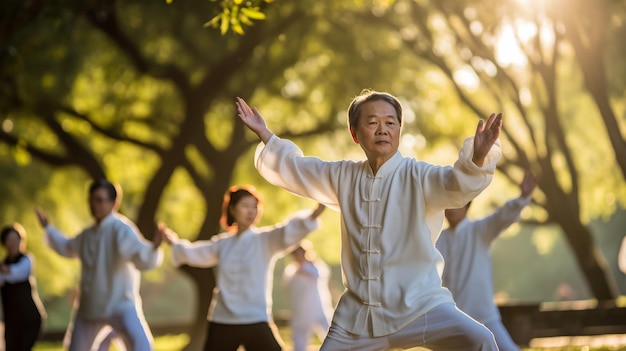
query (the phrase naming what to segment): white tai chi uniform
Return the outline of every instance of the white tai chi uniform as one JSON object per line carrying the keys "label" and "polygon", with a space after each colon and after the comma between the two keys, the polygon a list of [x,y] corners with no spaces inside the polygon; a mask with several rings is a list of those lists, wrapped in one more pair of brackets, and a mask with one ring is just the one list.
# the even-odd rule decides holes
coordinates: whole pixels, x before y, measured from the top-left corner
{"label": "white tai chi uniform", "polygon": [[320,340],[324,339],[328,331],[333,309],[329,285],[330,271],[326,263],[318,259],[313,262],[304,261],[300,264],[295,261],[286,266],[283,275],[283,282],[289,291],[291,303],[291,315],[290,322],[294,351],[305,351],[313,332],[317,335]]}
{"label": "white tai chi uniform", "polygon": [[99,223],[86,228],[74,238],[68,238],[51,224],[46,227],[48,245],[59,254],[66,257],[78,257],[81,261],[81,275],[79,301],[74,312],[73,320],[68,329],[69,351],[80,351],[97,350],[100,342],[106,338],[112,327],[123,341],[128,350],[139,351],[148,351],[152,349],[153,339],[143,314],[142,301],[139,294],[140,282],[140,270],[147,270],[158,266],[162,259],[162,250],[154,248],[153,244],[145,239],[131,221],[120,214],[112,212]]}
{"label": "white tai chi uniform", "polygon": [[276,259],[285,254],[295,245],[308,234],[318,228],[319,220],[310,218],[310,211],[301,211],[286,222],[278,225],[259,228],[252,227],[240,234],[224,233],[215,236],[208,240],[192,242],[183,239],[172,246],[173,261],[175,265],[187,264],[196,267],[215,267],[216,279],[216,286],[209,312],[208,319],[212,322],[231,325],[238,325],[272,321],[272,292],[273,270]]}
{"label": "white tai chi uniform", "polygon": [[[382,165],[375,176],[367,161],[356,162],[347,160],[327,162],[315,157],[305,157],[297,146],[291,142],[273,135],[266,144],[260,143],[255,155],[255,166],[263,177],[271,183],[299,195],[313,199],[341,213],[342,267],[346,290],[338,302],[329,333],[320,350],[384,350],[388,347],[439,346],[438,350],[497,350],[492,334],[484,327],[456,309],[450,292],[441,285],[440,271],[442,264],[441,255],[433,245],[443,226],[443,209],[463,206],[488,186],[501,153],[499,143],[495,143],[481,168],[472,163],[473,139],[467,139],[454,166],[438,166],[404,157],[398,152]],[[464,347],[444,346],[440,341],[453,341],[462,343]],[[395,338],[408,329],[407,338]],[[445,316],[441,324],[432,324],[441,316]],[[383,339],[390,342],[387,346],[377,342]],[[450,332],[458,327],[461,331],[456,335]],[[372,344],[378,344],[379,348],[368,348]]]}
{"label": "white tai chi uniform", "polygon": [[445,266],[442,277],[443,285],[449,289],[454,297],[457,307],[478,321],[486,325],[494,335],[501,351],[520,350],[511,338],[501,321],[501,316],[497,307],[493,300],[494,295],[493,284],[492,261],[490,253],[490,246],[500,233],[518,220],[522,209],[530,203],[531,197],[519,197],[506,202],[503,206],[487,217],[474,221],[464,218],[453,228],[448,228],[443,231],[437,241],[436,246],[444,257]]}

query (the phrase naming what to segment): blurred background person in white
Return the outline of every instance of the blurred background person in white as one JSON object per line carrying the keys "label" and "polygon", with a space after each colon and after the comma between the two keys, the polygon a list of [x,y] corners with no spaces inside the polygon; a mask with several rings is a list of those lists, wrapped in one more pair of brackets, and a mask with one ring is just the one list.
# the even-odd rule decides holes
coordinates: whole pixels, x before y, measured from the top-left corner
{"label": "blurred background person in white", "polygon": [[314,333],[320,340],[324,340],[329,328],[333,310],[331,294],[329,288],[330,271],[328,265],[322,260],[318,258],[313,249],[313,244],[305,238],[291,253],[292,261],[285,267],[283,275],[283,284],[289,292],[291,308],[290,326],[292,330],[292,338],[294,351],[305,351]]}
{"label": "blurred background person in white", "polygon": [[81,264],[80,290],[66,334],[69,344],[64,346],[71,351],[82,351],[93,350],[108,336],[112,328],[124,342],[126,349],[136,351],[152,351],[154,340],[144,314],[140,292],[141,273],[159,266],[162,260],[161,235],[154,235],[152,242],[147,240],[132,221],[118,212],[121,201],[121,189],[106,179],[99,179],[92,182],[88,191],[88,205],[94,221],[75,236],[68,236],[51,224],[44,211],[37,209],[36,214],[40,224],[46,233],[46,242],[51,249],[63,257],[79,259]]}
{"label": "blurred background person in white", "polygon": [[436,242],[436,246],[444,258],[444,266],[442,278],[443,285],[451,291],[458,308],[487,327],[493,333],[500,351],[519,351],[520,349],[513,340],[504,326],[498,308],[494,302],[492,262],[490,251],[491,244],[508,227],[519,220],[521,212],[531,201],[531,194],[536,185],[536,179],[530,171],[526,171],[520,186],[521,193],[519,197],[510,200],[490,215],[478,220],[470,220],[467,215],[471,202],[460,208],[445,210],[445,216],[450,226],[443,231]]}

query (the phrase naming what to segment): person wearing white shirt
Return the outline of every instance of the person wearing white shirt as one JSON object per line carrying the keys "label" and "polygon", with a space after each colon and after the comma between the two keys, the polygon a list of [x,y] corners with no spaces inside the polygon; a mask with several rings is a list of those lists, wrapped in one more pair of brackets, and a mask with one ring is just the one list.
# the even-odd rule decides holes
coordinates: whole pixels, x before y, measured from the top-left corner
{"label": "person wearing white shirt", "polygon": [[272,226],[262,227],[254,226],[260,218],[262,198],[253,186],[234,186],[225,194],[221,224],[228,231],[214,236],[209,240],[191,242],[179,238],[178,234],[163,224],[159,224],[159,231],[164,241],[172,245],[172,257],[174,265],[179,266],[183,264],[204,268],[215,267],[216,285],[208,314],[209,326],[204,348],[205,351],[236,351],[241,344],[248,351],[281,351],[282,341],[275,331],[271,314],[272,304],[272,280],[275,261],[286,253],[303,238],[318,227],[317,219],[325,207],[320,204],[315,211],[300,211],[284,222]]}
{"label": "person wearing white shirt", "polygon": [[21,224],[16,223],[3,228],[0,233],[0,243],[7,249],[7,255],[0,265],[0,294],[5,323],[4,344],[7,350],[31,350],[40,335],[43,321],[46,317],[46,313],[37,291],[36,281],[33,272],[33,261],[26,251],[26,232]]}
{"label": "person wearing white shirt", "polygon": [[508,201],[500,208],[490,215],[481,219],[473,221],[467,218],[467,213],[471,203],[459,208],[445,210],[445,216],[449,223],[449,227],[442,232],[436,243],[437,249],[441,252],[445,263],[442,277],[443,285],[451,291],[458,308],[489,328],[494,335],[500,351],[520,351],[519,347],[515,343],[502,323],[500,314],[497,306],[493,300],[493,272],[490,251],[491,244],[505,229],[519,220],[521,212],[531,201],[531,194],[536,185],[536,180],[533,174],[527,171],[520,185],[521,195]]}
{"label": "person wearing white shirt", "polygon": [[123,341],[127,350],[138,351],[150,351],[153,347],[153,338],[144,316],[140,294],[140,271],[157,267],[162,261],[161,236],[155,235],[152,242],[147,241],[132,222],[124,216],[116,212],[118,205],[118,192],[115,186],[106,179],[93,181],[89,188],[89,202],[90,210],[95,222],[73,237],[68,237],[50,224],[46,214],[40,208],[36,212],[41,226],[45,229],[48,246],[62,256],[70,258],[78,258],[81,262],[81,272],[79,300],[76,304],[72,320],[66,331],[69,351],[86,351],[98,346],[109,334],[112,328]]}
{"label": "person wearing white shirt", "polygon": [[501,153],[498,139],[502,123],[502,115],[493,113],[486,121],[480,120],[473,138],[467,138],[454,166],[439,166],[404,157],[398,151],[402,120],[402,106],[397,98],[385,92],[365,91],[351,101],[348,111],[349,129],[354,142],[360,145],[368,160],[362,161],[324,161],[316,157],[306,157],[293,142],[278,137],[271,132],[261,114],[239,97],[236,101],[239,117],[261,140],[255,155],[255,167],[266,180],[295,194],[312,199],[341,212],[341,258],[345,290],[337,304],[329,332],[321,347],[321,351],[403,349],[419,346],[439,350],[497,350],[493,335],[488,329],[457,309],[450,292],[441,285],[440,270],[443,258],[433,245],[443,225],[443,212],[446,208],[463,206],[489,185]]}
{"label": "person wearing white shirt", "polygon": [[283,284],[289,292],[291,311],[289,323],[293,342],[293,351],[306,351],[313,332],[322,341],[325,337],[328,331],[333,310],[331,294],[329,289],[330,269],[324,261],[317,257],[313,249],[313,245],[310,241],[305,239],[291,253],[292,260],[285,268],[283,272]]}

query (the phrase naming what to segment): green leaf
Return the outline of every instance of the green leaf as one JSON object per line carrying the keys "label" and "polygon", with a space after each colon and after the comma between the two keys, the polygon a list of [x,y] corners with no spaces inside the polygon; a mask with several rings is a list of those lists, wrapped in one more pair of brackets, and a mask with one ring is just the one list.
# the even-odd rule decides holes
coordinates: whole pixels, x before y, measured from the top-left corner
{"label": "green leaf", "polygon": [[266,17],[266,15],[258,10],[258,8],[241,8],[241,12],[249,18],[259,20],[264,20]]}
{"label": "green leaf", "polygon": [[227,33],[229,28],[230,21],[227,11],[223,12],[221,16],[221,20],[220,33],[223,35]]}
{"label": "green leaf", "polygon": [[241,26],[240,22],[236,21],[238,22],[232,24],[232,30],[236,33],[240,35],[243,35],[244,33],[243,27]]}
{"label": "green leaf", "polygon": [[247,16],[243,15],[242,14],[239,18],[239,21],[244,24],[249,26],[253,26],[254,24]]}
{"label": "green leaf", "polygon": [[203,27],[217,27],[219,22],[221,18],[221,15],[216,15],[208,21],[203,24]]}

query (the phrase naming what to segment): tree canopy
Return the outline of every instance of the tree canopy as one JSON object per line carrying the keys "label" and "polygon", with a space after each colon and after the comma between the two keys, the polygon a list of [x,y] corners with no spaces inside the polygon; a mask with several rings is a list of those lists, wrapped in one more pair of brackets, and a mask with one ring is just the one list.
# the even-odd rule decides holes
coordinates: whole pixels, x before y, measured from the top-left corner
{"label": "tree canopy", "polygon": [[[533,243],[557,231],[565,237],[594,298],[607,301],[616,298],[615,279],[588,223],[595,218],[609,218],[622,209],[626,198],[624,140],[625,117],[623,44],[626,1],[572,2],[523,0],[457,1],[399,0],[391,1],[195,1],[32,0],[3,2],[0,6],[0,161],[3,222],[21,221],[30,229],[29,247],[47,268],[45,275],[38,273],[44,295],[59,295],[76,284],[77,266],[62,278],[49,272],[65,272],[68,262],[51,254],[44,246],[31,213],[35,205],[50,211],[54,224],[72,234],[89,221],[84,187],[88,179],[106,177],[122,185],[124,193],[122,211],[134,220],[148,238],[160,219],[191,240],[207,239],[218,231],[222,196],[230,184],[255,183],[269,199],[262,222],[275,223],[294,210],[314,204],[267,185],[252,168],[252,154],[257,143],[235,116],[234,97],[240,95],[259,108],[279,137],[292,138],[309,153],[326,159],[363,158],[358,146],[351,144],[345,121],[348,102],[365,87],[391,92],[402,100],[406,112],[402,148],[404,154],[440,164],[450,164],[463,138],[472,135],[477,121],[495,111],[505,112],[503,140],[505,155],[484,207],[492,207],[513,193],[524,169],[532,169],[540,179],[531,210],[525,213],[525,223],[551,230],[534,230]],[[315,236],[318,250],[338,258],[338,216],[325,214],[326,224]],[[186,268],[201,301],[195,319],[204,321],[212,287],[211,271]],[[201,322],[194,333],[204,332]]]}

